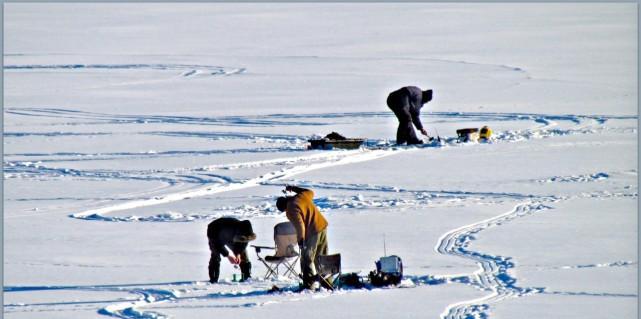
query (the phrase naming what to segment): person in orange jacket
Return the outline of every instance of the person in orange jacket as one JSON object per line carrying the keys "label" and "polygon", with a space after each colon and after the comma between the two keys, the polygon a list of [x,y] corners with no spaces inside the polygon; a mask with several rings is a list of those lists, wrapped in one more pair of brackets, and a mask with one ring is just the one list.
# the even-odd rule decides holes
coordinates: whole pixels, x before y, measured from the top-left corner
{"label": "person in orange jacket", "polygon": [[297,234],[298,243],[301,253],[300,265],[303,276],[303,284],[304,288],[311,289],[316,288],[320,285],[316,260],[318,255],[327,255],[328,251],[327,230],[328,222],[317,207],[313,202],[314,192],[311,190],[295,186],[288,186],[284,189],[287,191],[293,191],[297,195],[290,197],[278,197],[276,205],[281,212],[285,212],[288,219],[295,227]]}

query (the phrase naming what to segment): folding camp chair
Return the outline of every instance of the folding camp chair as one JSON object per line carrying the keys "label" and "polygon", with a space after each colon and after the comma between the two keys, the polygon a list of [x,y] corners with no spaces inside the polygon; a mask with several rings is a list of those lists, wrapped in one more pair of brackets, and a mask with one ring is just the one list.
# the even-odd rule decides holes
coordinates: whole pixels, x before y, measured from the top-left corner
{"label": "folding camp chair", "polygon": [[321,285],[327,289],[333,290],[338,287],[341,270],[341,254],[333,254],[331,255],[321,255],[317,257],[317,267],[320,279]]}
{"label": "folding camp chair", "polygon": [[[251,246],[255,248],[258,259],[264,264],[267,269],[265,276],[265,279],[273,278],[276,279],[280,273],[279,269],[281,266],[285,268],[282,275],[292,277],[298,278],[299,275],[294,268],[299,258],[299,254],[297,250],[297,237],[295,228],[291,222],[282,222],[274,226],[274,237],[275,247],[261,246]],[[266,249],[275,250],[275,255],[262,257],[260,254],[262,249]]]}

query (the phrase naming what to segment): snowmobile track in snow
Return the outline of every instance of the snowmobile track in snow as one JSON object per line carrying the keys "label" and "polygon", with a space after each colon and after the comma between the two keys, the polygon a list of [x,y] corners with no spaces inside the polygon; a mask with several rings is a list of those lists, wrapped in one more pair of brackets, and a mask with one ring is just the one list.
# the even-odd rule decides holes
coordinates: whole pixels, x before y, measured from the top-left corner
{"label": "snowmobile track in snow", "polygon": [[479,268],[472,278],[472,284],[486,291],[492,291],[489,295],[478,299],[451,304],[442,314],[440,318],[447,319],[478,318],[487,318],[487,312],[490,304],[499,302],[505,299],[543,292],[543,288],[524,288],[516,286],[516,279],[511,277],[507,271],[515,266],[510,257],[495,256],[473,251],[468,249],[469,242],[474,239],[474,235],[488,228],[501,225],[514,219],[529,215],[552,208],[537,201],[527,201],[519,204],[510,211],[495,217],[455,229],[447,233],[440,238],[435,248],[436,251],[442,254],[456,256],[472,260],[478,264]]}

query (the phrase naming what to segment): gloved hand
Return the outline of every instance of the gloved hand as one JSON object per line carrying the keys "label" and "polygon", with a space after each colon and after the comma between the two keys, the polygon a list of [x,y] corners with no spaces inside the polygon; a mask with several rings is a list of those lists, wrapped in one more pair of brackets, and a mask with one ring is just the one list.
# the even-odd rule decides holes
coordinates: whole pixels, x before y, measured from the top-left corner
{"label": "gloved hand", "polygon": [[426,130],[424,129],[426,128],[422,128],[420,131],[424,136],[428,136],[429,138],[429,136]]}

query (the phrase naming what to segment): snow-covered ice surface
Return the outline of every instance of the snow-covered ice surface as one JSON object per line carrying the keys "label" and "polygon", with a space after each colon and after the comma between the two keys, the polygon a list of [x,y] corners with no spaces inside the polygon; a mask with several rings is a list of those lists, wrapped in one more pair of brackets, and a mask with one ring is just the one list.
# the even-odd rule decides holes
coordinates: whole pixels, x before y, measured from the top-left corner
{"label": "snow-covered ice surface", "polygon": [[[224,318],[281,318],[302,314],[314,318],[637,318],[637,216],[638,210],[637,15],[636,4],[282,4],[9,4],[5,4],[4,65],[4,315],[8,318]],[[317,203],[329,220],[329,251],[341,253],[343,272],[369,272],[387,244],[387,252],[403,257],[406,278],[399,289],[346,289],[314,293],[266,292],[273,285],[296,286],[295,280],[261,280],[265,270],[251,250],[254,280],[243,283],[232,282],[233,267],[223,263],[221,284],[208,284],[206,225],[215,218],[227,215],[251,219],[258,237],[255,244],[272,245],[272,226],[286,218],[273,205],[285,182],[314,188]],[[422,117],[431,135],[440,134],[443,142],[417,147],[380,147],[393,142],[397,121],[385,104],[386,94],[406,84],[435,89],[435,99],[425,107]],[[307,151],[307,137],[333,132],[367,139],[367,147],[357,150]],[[456,144],[455,129],[488,125],[495,131],[491,143]]]}

